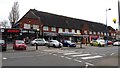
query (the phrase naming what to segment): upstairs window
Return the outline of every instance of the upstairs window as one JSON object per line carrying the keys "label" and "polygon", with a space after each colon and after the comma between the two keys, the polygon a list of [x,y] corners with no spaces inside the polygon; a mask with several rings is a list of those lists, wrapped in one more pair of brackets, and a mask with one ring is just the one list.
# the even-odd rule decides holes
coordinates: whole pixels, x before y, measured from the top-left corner
{"label": "upstairs window", "polygon": [[65,32],[69,32],[69,29],[65,29]]}
{"label": "upstairs window", "polygon": [[80,33],[80,30],[77,30],[77,33]]}
{"label": "upstairs window", "polygon": [[57,28],[53,27],[52,26],[51,31],[56,31],[56,29]]}
{"label": "upstairs window", "polygon": [[100,35],[100,32],[98,32],[98,35]]}
{"label": "upstairs window", "polygon": [[45,26],[44,25],[43,30],[48,31],[48,26]]}
{"label": "upstairs window", "polygon": [[61,28],[59,28],[59,32],[63,32],[63,29]]}
{"label": "upstairs window", "polygon": [[96,32],[93,32],[93,34],[96,34]]}
{"label": "upstairs window", "polygon": [[30,29],[30,24],[24,24],[24,29]]}
{"label": "upstairs window", "polygon": [[33,25],[33,29],[39,29],[39,25]]}
{"label": "upstairs window", "polygon": [[75,33],[75,29],[72,29],[72,33]]}
{"label": "upstairs window", "polygon": [[89,33],[90,34],[92,34],[91,30]]}

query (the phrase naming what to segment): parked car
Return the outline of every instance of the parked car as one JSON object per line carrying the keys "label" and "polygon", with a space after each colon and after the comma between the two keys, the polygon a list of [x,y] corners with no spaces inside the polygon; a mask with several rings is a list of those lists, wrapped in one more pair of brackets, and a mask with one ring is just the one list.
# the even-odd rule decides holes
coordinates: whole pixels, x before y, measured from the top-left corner
{"label": "parked car", "polygon": [[23,40],[15,40],[13,45],[13,49],[17,50],[18,49],[22,49],[26,50],[27,46]]}
{"label": "parked car", "polygon": [[113,42],[109,40],[108,41],[107,45],[108,44],[109,45],[113,45]]}
{"label": "parked car", "polygon": [[68,47],[76,47],[76,44],[71,42],[70,40],[65,40],[62,42],[63,46]]}
{"label": "parked car", "polygon": [[6,40],[0,40],[0,51],[6,51],[7,49],[7,45],[5,41]]}
{"label": "parked car", "polygon": [[114,42],[113,45],[116,46],[120,46],[120,40],[118,40]]}
{"label": "parked car", "polygon": [[48,47],[58,47],[60,48],[64,45],[62,43],[56,40],[51,40],[49,41],[48,42],[47,48]]}
{"label": "parked car", "polygon": [[106,45],[105,40],[101,39],[96,39],[98,40],[93,40],[91,43],[90,42],[91,46],[102,46],[102,47]]}
{"label": "parked car", "polygon": [[34,39],[32,42],[31,40],[31,45],[47,45],[47,43],[44,38],[40,38],[38,39]]}

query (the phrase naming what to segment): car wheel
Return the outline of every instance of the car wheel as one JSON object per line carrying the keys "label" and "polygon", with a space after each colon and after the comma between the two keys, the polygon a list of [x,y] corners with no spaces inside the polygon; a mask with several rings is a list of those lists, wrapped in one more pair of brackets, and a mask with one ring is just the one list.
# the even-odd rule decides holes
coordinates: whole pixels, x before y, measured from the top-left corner
{"label": "car wheel", "polygon": [[93,46],[93,44],[90,45]]}
{"label": "car wheel", "polygon": [[26,50],[26,48],[23,49]]}
{"label": "car wheel", "polygon": [[101,47],[101,44],[98,44],[99,47]]}
{"label": "car wheel", "polygon": [[47,46],[47,43],[45,43],[44,46]]}
{"label": "car wheel", "polygon": [[56,47],[54,43],[53,45],[54,49]]}

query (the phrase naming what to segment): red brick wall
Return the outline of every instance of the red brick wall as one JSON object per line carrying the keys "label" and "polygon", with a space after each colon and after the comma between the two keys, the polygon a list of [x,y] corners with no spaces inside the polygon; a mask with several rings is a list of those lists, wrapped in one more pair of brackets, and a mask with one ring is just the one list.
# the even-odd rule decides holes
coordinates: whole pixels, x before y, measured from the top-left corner
{"label": "red brick wall", "polygon": [[24,28],[24,24],[26,23],[27,24],[32,24],[33,26],[33,24],[41,26],[40,25],[42,24],[40,24],[38,19],[28,18],[24,18],[26,17],[22,18],[22,20],[20,22],[20,26],[18,27],[23,28]]}

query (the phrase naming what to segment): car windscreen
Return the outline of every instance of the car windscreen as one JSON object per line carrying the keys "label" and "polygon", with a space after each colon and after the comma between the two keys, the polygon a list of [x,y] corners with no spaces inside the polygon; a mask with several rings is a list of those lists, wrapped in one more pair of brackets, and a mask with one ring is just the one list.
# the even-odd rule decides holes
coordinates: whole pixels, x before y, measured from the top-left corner
{"label": "car windscreen", "polygon": [[24,44],[24,41],[16,41],[16,44]]}
{"label": "car windscreen", "polygon": [[105,41],[103,40],[97,40],[98,42],[105,43]]}
{"label": "car windscreen", "polygon": [[73,43],[70,41],[65,41],[68,43]]}

